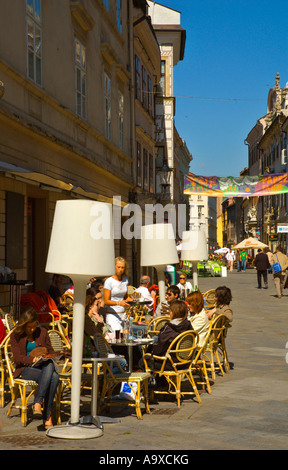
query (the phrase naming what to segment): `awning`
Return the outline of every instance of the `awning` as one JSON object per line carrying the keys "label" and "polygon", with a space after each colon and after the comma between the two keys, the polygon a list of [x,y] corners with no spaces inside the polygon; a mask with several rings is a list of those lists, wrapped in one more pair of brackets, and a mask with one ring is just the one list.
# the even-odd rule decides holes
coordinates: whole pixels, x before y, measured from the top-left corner
{"label": "awning", "polygon": [[[31,171],[6,162],[0,161],[0,175],[7,177],[14,178],[25,183],[33,184],[44,190],[69,192],[72,197],[77,196],[102,202],[113,204],[113,197],[109,197],[93,192],[87,190],[71,183],[67,183],[39,172]],[[121,200],[121,206],[124,207],[127,203]]]}

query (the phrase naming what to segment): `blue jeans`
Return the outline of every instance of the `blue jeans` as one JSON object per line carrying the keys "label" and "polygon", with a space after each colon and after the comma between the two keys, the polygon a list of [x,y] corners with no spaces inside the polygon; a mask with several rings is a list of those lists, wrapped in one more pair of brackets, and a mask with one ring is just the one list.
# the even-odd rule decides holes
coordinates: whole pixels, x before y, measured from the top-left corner
{"label": "blue jeans", "polygon": [[246,270],[246,260],[242,260],[241,263],[243,272],[244,271]]}
{"label": "blue jeans", "polygon": [[38,385],[35,396],[34,403],[40,403],[44,402],[43,418],[46,422],[51,414],[53,402],[57,389],[59,381],[59,376],[55,369],[53,361],[49,360],[43,363],[37,367],[24,367],[22,370],[21,377],[26,380],[32,380],[38,383]]}

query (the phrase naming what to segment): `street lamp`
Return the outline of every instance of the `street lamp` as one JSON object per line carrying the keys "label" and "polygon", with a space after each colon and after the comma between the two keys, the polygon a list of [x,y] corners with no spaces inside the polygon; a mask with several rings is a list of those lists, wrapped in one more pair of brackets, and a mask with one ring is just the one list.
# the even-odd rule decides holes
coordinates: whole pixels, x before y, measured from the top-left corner
{"label": "street lamp", "polygon": [[159,179],[159,183],[161,187],[161,194],[165,197],[169,195],[168,189],[171,185],[171,182],[173,169],[169,167],[166,159],[165,159],[162,167],[158,172]]}
{"label": "street lamp", "polygon": [[92,276],[101,277],[108,276],[114,273],[115,266],[112,214],[112,205],[89,200],[58,200],[56,206],[46,266],[46,272],[66,275],[73,280],[74,290],[72,345],[72,374],[71,403],[71,418],[68,425],[55,427],[48,430],[47,435],[54,437],[77,439],[100,437],[103,433],[96,422],[85,426],[79,418],[83,346],[86,293],[87,283]]}

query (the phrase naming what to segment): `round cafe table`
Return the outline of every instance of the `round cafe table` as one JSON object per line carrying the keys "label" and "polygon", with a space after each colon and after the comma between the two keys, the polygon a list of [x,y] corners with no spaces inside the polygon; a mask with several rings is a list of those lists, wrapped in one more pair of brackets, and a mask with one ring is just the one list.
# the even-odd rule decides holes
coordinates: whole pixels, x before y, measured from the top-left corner
{"label": "round cafe table", "polygon": [[97,373],[98,363],[109,362],[113,362],[113,360],[125,358],[121,355],[114,355],[110,354],[109,357],[99,357],[83,358],[83,361],[92,363],[92,382],[91,405],[91,416],[84,417],[80,419],[82,424],[93,424],[103,430],[103,423],[118,423],[121,421],[118,419],[105,416],[98,416],[97,413],[98,388],[98,375]]}

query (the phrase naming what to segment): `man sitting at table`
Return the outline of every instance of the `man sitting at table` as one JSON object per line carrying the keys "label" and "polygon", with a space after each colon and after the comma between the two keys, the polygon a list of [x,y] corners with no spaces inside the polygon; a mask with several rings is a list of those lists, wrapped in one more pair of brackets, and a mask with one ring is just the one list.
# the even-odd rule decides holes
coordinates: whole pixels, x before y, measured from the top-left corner
{"label": "man sitting at table", "polygon": [[174,301],[179,300],[180,293],[180,289],[175,285],[171,285],[167,290],[166,297],[167,300],[163,301],[162,302],[158,304],[154,317],[165,316],[169,315],[170,307],[170,306]]}
{"label": "man sitting at table", "polygon": [[149,291],[150,277],[147,275],[143,275],[141,278],[140,282],[140,286],[134,291],[141,294],[141,297],[143,297],[145,301],[150,301],[150,304],[147,305],[149,312],[150,313],[154,312],[153,311],[154,300]]}

